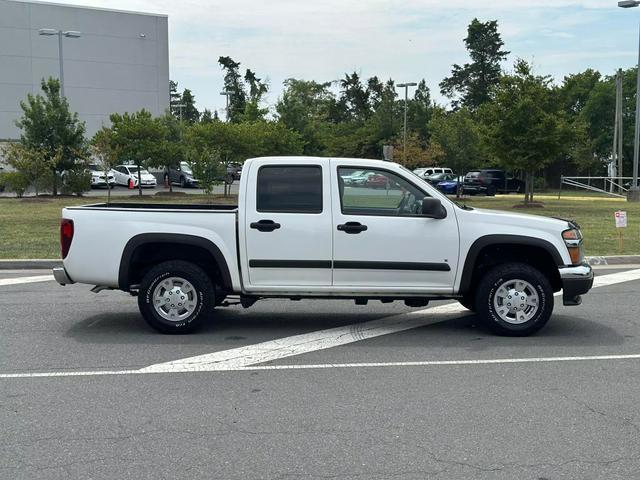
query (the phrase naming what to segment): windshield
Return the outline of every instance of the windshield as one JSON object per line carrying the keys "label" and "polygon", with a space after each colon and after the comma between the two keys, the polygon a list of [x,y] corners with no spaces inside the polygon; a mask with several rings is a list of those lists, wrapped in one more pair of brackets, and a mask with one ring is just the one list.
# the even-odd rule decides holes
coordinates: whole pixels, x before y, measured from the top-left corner
{"label": "windshield", "polygon": [[180,167],[180,169],[184,172],[188,174],[192,174],[193,173],[191,168],[187,162],[181,162]]}
{"label": "windshield", "polygon": [[89,166],[88,164],[88,169],[92,171],[104,171],[99,166],[94,164],[90,164]]}
{"label": "windshield", "polygon": [[[128,167],[130,173],[134,173],[137,174],[138,170],[138,168],[136,167]],[[149,174],[149,173],[146,169],[142,168],[140,170],[141,175],[142,174]]]}

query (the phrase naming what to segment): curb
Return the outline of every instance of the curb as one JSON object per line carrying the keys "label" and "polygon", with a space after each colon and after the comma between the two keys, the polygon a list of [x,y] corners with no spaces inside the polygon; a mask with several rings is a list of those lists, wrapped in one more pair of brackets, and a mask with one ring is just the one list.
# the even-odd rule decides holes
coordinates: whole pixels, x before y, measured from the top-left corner
{"label": "curb", "polygon": [[595,266],[596,265],[615,265],[636,264],[640,264],[640,255],[618,255],[616,256],[599,256],[585,257],[585,259],[589,265]]}
{"label": "curb", "polygon": [[0,259],[0,270],[9,270],[50,269],[57,267],[62,266],[62,261],[58,259]]}
{"label": "curb", "polygon": [[[0,270],[53,269],[51,268],[62,266],[62,261],[58,259],[0,259]],[[640,264],[640,255],[619,255],[615,256],[591,256],[585,257],[586,262],[590,265],[594,266],[599,265],[611,265]]]}

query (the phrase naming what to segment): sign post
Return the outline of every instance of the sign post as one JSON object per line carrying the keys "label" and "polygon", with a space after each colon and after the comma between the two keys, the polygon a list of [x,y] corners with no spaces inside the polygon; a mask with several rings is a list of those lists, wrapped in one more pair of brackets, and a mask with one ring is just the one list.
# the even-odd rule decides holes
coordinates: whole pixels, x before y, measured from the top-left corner
{"label": "sign post", "polygon": [[615,225],[618,230],[619,238],[619,248],[620,254],[624,254],[624,230],[627,226],[627,211],[615,211]]}

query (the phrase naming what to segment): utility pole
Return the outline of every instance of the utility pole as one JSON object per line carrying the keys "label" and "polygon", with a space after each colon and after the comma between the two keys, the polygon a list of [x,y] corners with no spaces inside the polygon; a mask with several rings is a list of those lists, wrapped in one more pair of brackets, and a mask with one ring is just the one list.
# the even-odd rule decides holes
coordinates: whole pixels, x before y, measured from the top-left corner
{"label": "utility pole", "polygon": [[[616,101],[614,127],[613,152],[612,161],[616,169],[616,178],[618,185],[618,191],[621,195],[623,192],[623,148],[623,129],[622,104],[623,94],[622,90],[623,86],[623,76],[622,69],[619,69],[616,74]],[[611,191],[613,191],[613,183],[612,185]]]}
{"label": "utility pole", "polygon": [[403,143],[403,162],[406,163],[406,155],[407,133],[407,116],[408,94],[408,88],[417,86],[417,83],[413,82],[409,82],[397,85],[398,88],[405,88],[404,113],[404,126],[403,131],[404,129],[403,138],[404,136]]}
{"label": "utility pole", "polygon": [[229,97],[231,94],[232,93],[228,91],[219,92],[221,93],[219,94],[222,95],[226,97],[226,118],[227,124],[230,120],[229,115]]}

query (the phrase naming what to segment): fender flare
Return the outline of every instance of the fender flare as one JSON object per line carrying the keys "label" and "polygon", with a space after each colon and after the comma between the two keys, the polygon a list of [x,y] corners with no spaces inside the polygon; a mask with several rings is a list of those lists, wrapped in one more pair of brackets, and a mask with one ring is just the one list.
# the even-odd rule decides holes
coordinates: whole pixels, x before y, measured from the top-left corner
{"label": "fender flare", "polygon": [[499,245],[512,245],[531,246],[540,248],[547,252],[558,266],[563,266],[565,263],[557,249],[552,243],[542,239],[517,235],[496,234],[494,235],[486,235],[476,239],[469,249],[465,261],[460,281],[459,294],[466,294],[470,288],[474,269],[478,257],[481,251],[488,246]]}
{"label": "fender flare", "polygon": [[129,273],[131,258],[136,249],[146,244],[153,243],[167,243],[194,246],[203,248],[211,254],[219,267],[221,274],[224,288],[229,290],[233,289],[230,271],[226,259],[217,245],[211,241],[205,238],[192,235],[168,233],[147,233],[134,236],[127,243],[124,248],[121,258],[118,277],[118,285],[121,290],[127,291],[130,286]]}

